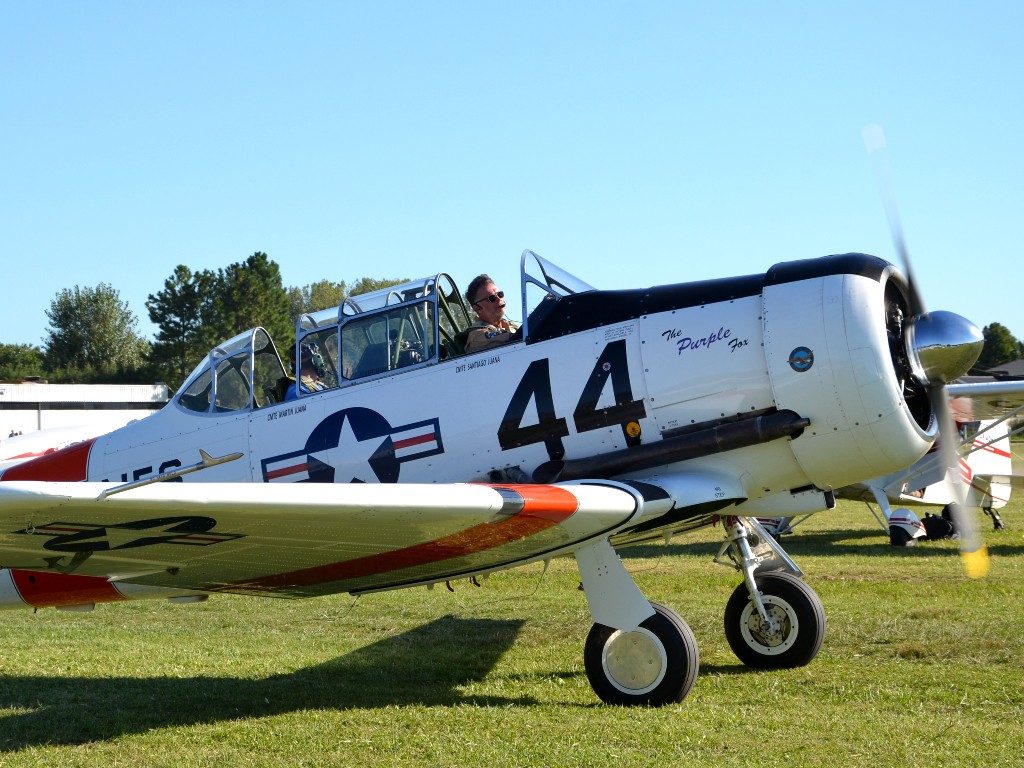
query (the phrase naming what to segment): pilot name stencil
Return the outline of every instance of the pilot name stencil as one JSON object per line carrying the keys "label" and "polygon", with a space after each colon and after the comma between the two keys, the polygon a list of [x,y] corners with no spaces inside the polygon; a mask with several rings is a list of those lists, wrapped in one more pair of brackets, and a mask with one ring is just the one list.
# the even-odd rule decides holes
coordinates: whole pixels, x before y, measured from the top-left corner
{"label": "pilot name stencil", "polygon": [[279,411],[273,412],[267,414],[267,421],[273,421],[285,418],[293,415],[299,413],[306,411],[306,404],[301,404],[296,406],[287,408]]}
{"label": "pilot name stencil", "polygon": [[501,361],[500,355],[496,355],[489,358],[476,360],[456,366],[455,371],[456,374],[466,373],[484,368],[489,365],[495,364],[499,364]]}

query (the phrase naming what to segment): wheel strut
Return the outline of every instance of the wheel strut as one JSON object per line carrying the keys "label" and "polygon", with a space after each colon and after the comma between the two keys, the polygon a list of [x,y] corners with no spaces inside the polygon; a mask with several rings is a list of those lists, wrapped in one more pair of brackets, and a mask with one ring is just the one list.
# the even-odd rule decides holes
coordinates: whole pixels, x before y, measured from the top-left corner
{"label": "wheel strut", "polygon": [[798,577],[803,575],[800,569],[767,532],[756,519],[730,516],[725,519],[727,540],[715,559],[716,563],[728,565],[740,571],[751,600],[767,630],[774,632],[779,630],[779,622],[766,607],[756,584],[755,576],[766,571],[784,570]]}

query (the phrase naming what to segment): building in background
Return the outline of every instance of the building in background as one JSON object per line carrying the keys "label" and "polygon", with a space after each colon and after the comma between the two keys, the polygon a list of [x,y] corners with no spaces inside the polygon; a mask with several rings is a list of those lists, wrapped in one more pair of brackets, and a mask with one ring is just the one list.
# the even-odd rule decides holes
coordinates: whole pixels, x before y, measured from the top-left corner
{"label": "building in background", "polygon": [[140,419],[163,407],[171,395],[166,384],[142,385],[93,385],[30,383],[0,383],[0,440],[6,439],[12,434],[23,434],[55,428],[96,428],[96,435],[108,431],[136,419]]}

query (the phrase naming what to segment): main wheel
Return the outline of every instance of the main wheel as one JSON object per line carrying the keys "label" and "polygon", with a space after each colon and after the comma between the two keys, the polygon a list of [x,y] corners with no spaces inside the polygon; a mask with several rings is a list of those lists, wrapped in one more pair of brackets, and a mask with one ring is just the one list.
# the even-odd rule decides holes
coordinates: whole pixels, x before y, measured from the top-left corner
{"label": "main wheel", "polygon": [[728,601],[725,611],[725,634],[731,648],[738,658],[748,666],[760,668],[788,668],[806,665],[816,656],[824,640],[826,625],[824,609],[816,593],[800,579],[788,573],[767,573],[754,577],[757,587],[772,623],[764,622],[750,596],[745,583],[738,586]]}
{"label": "main wheel", "polygon": [[897,525],[893,525],[889,527],[890,542],[893,547],[912,547],[916,545],[916,539],[912,538],[908,532],[902,527]]}
{"label": "main wheel", "polygon": [[655,614],[647,619],[634,631],[625,632],[594,623],[585,643],[584,662],[588,678],[595,693],[607,704],[633,706],[658,706],[680,701],[688,694],[695,682],[699,667],[699,654],[695,636],[684,620],[672,610],[660,604],[651,602]]}

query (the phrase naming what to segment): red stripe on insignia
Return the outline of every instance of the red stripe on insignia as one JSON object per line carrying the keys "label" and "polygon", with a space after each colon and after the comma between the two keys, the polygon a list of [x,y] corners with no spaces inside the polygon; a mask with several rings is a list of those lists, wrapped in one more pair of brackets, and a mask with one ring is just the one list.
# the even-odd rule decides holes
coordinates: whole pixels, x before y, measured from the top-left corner
{"label": "red stripe on insignia", "polygon": [[282,477],[307,471],[308,467],[308,463],[304,463],[269,471],[268,471],[266,476],[268,480],[276,479]]}
{"label": "red stripe on insignia", "polygon": [[26,603],[35,607],[50,607],[79,605],[124,600],[123,596],[104,578],[46,572],[32,572],[13,569],[10,572],[16,588]]}
{"label": "red stripe on insignia", "polygon": [[55,533],[82,533],[91,530],[96,530],[104,526],[69,526],[57,524],[52,524],[36,527],[34,531],[46,534]]}
{"label": "red stripe on insignia", "polygon": [[561,488],[549,486],[513,485],[509,486],[490,486],[514,491],[523,497],[524,505],[523,509],[501,521],[480,524],[451,535],[413,546],[331,564],[237,582],[226,586],[269,590],[315,585],[328,582],[356,579],[420,566],[474,554],[509,544],[540,532],[565,520],[578,510],[578,501],[575,495]]}
{"label": "red stripe on insignia", "polygon": [[86,480],[89,454],[96,438],[93,438],[8,468],[0,476],[2,480],[14,480],[65,481],[73,482]]}
{"label": "red stripe on insignia", "polygon": [[436,440],[436,436],[433,432],[396,441],[393,444],[394,449],[398,450],[429,442],[433,442]]}
{"label": "red stripe on insignia", "polygon": [[211,535],[189,534],[183,536],[175,537],[176,541],[181,542],[194,543],[192,542],[205,543],[221,543],[230,540],[223,535]]}

